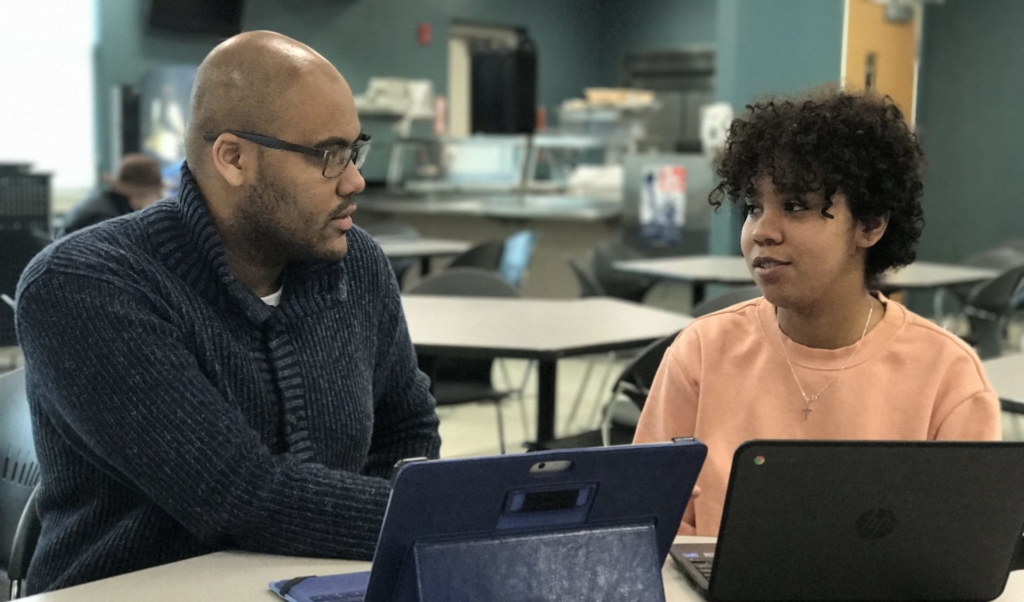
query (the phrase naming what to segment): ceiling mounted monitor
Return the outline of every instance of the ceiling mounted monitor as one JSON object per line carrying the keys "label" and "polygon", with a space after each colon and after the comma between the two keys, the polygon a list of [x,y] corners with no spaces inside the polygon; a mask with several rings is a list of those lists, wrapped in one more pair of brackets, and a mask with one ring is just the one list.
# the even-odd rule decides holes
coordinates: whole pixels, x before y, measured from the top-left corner
{"label": "ceiling mounted monitor", "polygon": [[229,37],[242,31],[242,13],[244,0],[152,0],[148,23],[154,30],[180,33],[213,35],[223,37]]}

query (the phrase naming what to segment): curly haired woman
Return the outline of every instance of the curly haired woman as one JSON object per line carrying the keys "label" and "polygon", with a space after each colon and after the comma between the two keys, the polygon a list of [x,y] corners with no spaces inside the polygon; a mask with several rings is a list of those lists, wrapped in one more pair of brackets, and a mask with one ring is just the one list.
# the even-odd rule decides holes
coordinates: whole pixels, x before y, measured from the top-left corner
{"label": "curly haired woman", "polygon": [[692,435],[708,444],[709,454],[698,483],[701,495],[691,500],[679,533],[717,536],[734,450],[749,439],[995,440],[1001,438],[999,402],[974,351],[958,339],[871,288],[883,272],[912,263],[923,224],[921,205],[923,153],[898,108],[888,99],[832,91],[798,100],[767,101],[749,106],[749,114],[733,122],[717,173],[722,179],[711,195],[711,204],[737,203],[746,215],[741,234],[742,254],[764,296],[698,319],[681,333],[664,356],[638,426],[636,442],[661,441]]}

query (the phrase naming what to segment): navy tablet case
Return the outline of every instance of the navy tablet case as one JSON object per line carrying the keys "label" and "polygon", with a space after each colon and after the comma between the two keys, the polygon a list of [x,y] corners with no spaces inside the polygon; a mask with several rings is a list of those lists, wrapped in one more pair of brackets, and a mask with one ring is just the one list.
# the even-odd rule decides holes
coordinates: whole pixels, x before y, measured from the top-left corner
{"label": "navy tablet case", "polygon": [[404,465],[398,472],[365,590],[366,573],[293,579],[271,583],[271,589],[290,602],[326,602],[352,600],[410,602],[424,600],[487,600],[494,601],[597,599],[612,601],[664,600],[661,569],[706,456],[706,447],[700,442],[686,440],[673,443],[567,450],[478,458],[427,461]]}

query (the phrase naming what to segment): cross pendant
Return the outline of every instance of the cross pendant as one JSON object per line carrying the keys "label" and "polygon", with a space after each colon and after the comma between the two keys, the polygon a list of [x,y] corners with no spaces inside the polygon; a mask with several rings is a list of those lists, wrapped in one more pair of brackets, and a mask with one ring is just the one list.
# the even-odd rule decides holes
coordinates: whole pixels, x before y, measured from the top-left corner
{"label": "cross pendant", "polygon": [[813,411],[813,407],[812,409],[808,404],[802,411],[804,414],[805,421],[809,418],[809,414]]}

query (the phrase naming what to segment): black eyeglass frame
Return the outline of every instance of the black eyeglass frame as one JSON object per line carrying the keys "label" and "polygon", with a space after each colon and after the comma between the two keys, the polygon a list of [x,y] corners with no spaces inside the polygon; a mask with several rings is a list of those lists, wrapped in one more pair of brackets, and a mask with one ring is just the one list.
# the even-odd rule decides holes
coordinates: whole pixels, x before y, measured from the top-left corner
{"label": "black eyeglass frame", "polygon": [[[360,133],[354,144],[339,149],[331,150],[318,149],[285,141],[277,138],[256,133],[232,130],[226,130],[216,134],[208,134],[203,137],[206,142],[213,142],[223,134],[231,134],[259,145],[268,148],[280,150],[321,158],[323,162],[322,175],[326,178],[332,179],[342,175],[349,165],[355,163],[358,170],[361,166],[360,157],[364,160],[371,138],[368,134]],[[326,173],[332,154],[347,152],[348,156],[337,175],[328,176]]]}

